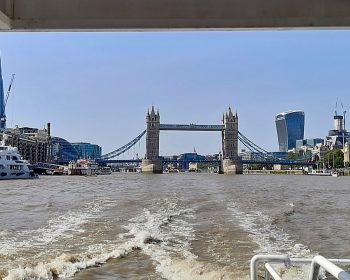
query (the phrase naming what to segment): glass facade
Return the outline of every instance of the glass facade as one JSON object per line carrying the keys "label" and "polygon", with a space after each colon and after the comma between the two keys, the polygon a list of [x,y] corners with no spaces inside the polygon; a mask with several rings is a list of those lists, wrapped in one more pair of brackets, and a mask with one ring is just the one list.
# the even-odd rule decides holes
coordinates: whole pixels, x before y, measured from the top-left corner
{"label": "glass facade", "polygon": [[303,111],[288,111],[290,112],[279,113],[275,118],[277,132],[279,147],[279,152],[285,152],[296,147],[296,140],[304,139],[304,133],[305,115]]}
{"label": "glass facade", "polygon": [[65,164],[69,162],[70,161],[75,161],[80,158],[79,157],[79,153],[78,152],[72,144],[66,140],[62,138],[57,137],[53,137],[51,138],[52,148],[51,153],[52,161],[58,164]]}
{"label": "glass facade", "polygon": [[296,148],[299,149],[303,146],[313,147],[317,145],[315,144],[323,143],[324,141],[323,139],[319,138],[312,138],[310,139],[302,139],[296,140]]}
{"label": "glass facade", "polygon": [[99,146],[95,144],[79,142],[80,143],[72,143],[72,146],[78,151],[80,160],[81,159],[88,159],[93,160],[101,158],[102,148]]}
{"label": "glass facade", "polygon": [[100,146],[88,143],[71,143],[66,140],[62,138],[56,137],[51,137],[51,148],[52,146],[51,155],[51,161],[58,164],[66,164],[70,161],[75,161],[79,159],[87,159],[92,160],[97,159],[101,157],[102,148]]}

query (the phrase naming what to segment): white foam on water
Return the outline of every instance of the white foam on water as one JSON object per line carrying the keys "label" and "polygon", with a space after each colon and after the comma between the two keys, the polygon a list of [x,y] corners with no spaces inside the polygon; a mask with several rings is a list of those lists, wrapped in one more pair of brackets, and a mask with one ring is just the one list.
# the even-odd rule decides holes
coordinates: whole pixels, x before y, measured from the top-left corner
{"label": "white foam on water", "polygon": [[[99,244],[91,247],[92,251],[89,250],[76,256],[65,254],[46,262],[42,262],[31,265],[17,267],[8,270],[7,275],[3,280],[27,280],[31,279],[50,280],[58,277],[65,278],[70,277],[82,270],[91,267],[98,266],[113,258],[114,259],[126,256],[135,249],[140,249],[153,260],[157,263],[157,270],[161,275],[165,275],[169,279],[186,279],[184,278],[174,278],[173,274],[180,273],[173,269],[169,269],[173,266],[172,255],[175,255],[181,258],[192,259],[197,258],[190,251],[190,242],[194,237],[194,231],[190,225],[186,220],[193,216],[191,210],[185,209],[176,210],[176,204],[166,201],[161,207],[157,207],[154,213],[146,209],[138,216],[130,220],[128,225],[124,226],[129,231],[124,234],[120,234],[120,242],[116,244],[100,245],[100,252],[96,252]],[[93,206],[88,213],[68,213],[64,216],[51,221],[60,223],[59,227],[50,224],[46,229],[59,231],[61,235],[63,234],[70,235],[66,231],[79,230],[79,226],[66,225],[66,221],[77,218],[76,222],[80,225],[87,219],[94,217],[95,214],[99,212],[99,207]],[[60,235],[46,235],[40,231],[41,236],[46,238],[40,239],[40,244],[54,240]],[[191,276],[187,279],[194,279]]]}
{"label": "white foam on water", "polygon": [[228,279],[235,279],[229,269],[198,261],[196,255],[192,253],[191,242],[196,239],[193,223],[195,220],[194,211],[191,209],[179,209],[180,206],[170,201],[165,201],[152,211],[151,209],[146,209],[138,216],[130,220],[128,225],[124,228],[128,229],[128,233],[122,235],[122,237],[135,236],[135,239],[141,241],[139,245],[143,253],[149,256],[154,262],[157,271],[163,278],[173,280],[194,280],[201,279],[205,280]]}
{"label": "white foam on water", "polygon": [[[109,260],[127,256],[134,250],[140,250],[152,260],[159,275],[165,279],[174,280],[185,280],[248,279],[248,276],[239,275],[240,271],[232,271],[232,267],[226,267],[199,261],[197,256],[192,253],[191,243],[196,239],[195,232],[193,225],[196,221],[194,210],[184,208],[174,199],[163,199],[152,205],[149,209],[145,209],[137,216],[129,220],[125,227],[127,232],[119,235],[119,239],[107,244],[94,244],[89,246],[87,250],[76,255],[63,254],[50,260],[30,265],[9,269],[4,280],[52,280],[58,277],[63,278],[72,277],[78,272],[90,267],[100,266]],[[243,213],[236,205],[231,205],[229,209],[233,213],[233,217],[260,247],[259,253],[276,253],[280,246],[284,246],[283,251],[294,250],[296,255],[308,250],[304,245],[296,243],[291,237],[273,225],[268,217],[260,212]],[[81,230],[80,226],[89,219],[96,217],[102,209],[101,202],[86,205],[86,209],[70,213],[52,220],[60,224],[59,228],[49,223],[46,229],[59,231],[61,235],[46,235],[37,230],[36,233],[40,233],[43,238],[33,240],[41,244],[58,240],[62,235],[69,236],[75,231]],[[293,279],[292,275],[300,274],[303,270],[296,269],[285,272],[283,267],[278,268],[287,279]],[[65,224],[71,216],[76,217],[79,226]],[[261,226],[266,223],[266,227]]]}
{"label": "white foam on water", "polygon": [[86,223],[91,219],[97,218],[99,214],[105,207],[109,207],[111,203],[104,200],[95,200],[85,204],[79,210],[70,210],[62,215],[54,217],[48,221],[46,225],[37,229],[21,231],[12,236],[0,235],[0,254],[7,256],[15,253],[20,250],[31,249],[29,248],[46,246],[65,238],[70,238],[74,237],[74,234],[83,232],[82,225]]}
{"label": "white foam on water", "polygon": [[[290,257],[306,257],[304,258],[312,257],[310,250],[303,244],[296,241],[287,233],[273,224],[273,220],[271,218],[260,211],[251,211],[247,213],[240,210],[238,205],[236,203],[232,203],[228,208],[232,213],[233,217],[233,222],[237,222],[249,235],[254,242],[260,246],[254,253],[257,254],[274,254],[287,255]],[[273,265],[277,272],[281,275],[283,275],[283,279],[287,280],[298,279],[307,279],[309,273],[310,265],[293,266],[289,268],[284,267],[284,265]]]}
{"label": "white foam on water", "polygon": [[297,242],[288,234],[273,224],[273,220],[268,216],[259,211],[251,211],[247,213],[240,210],[238,206],[233,202],[228,208],[232,213],[235,222],[237,222],[249,235],[252,240],[259,245],[259,249],[254,253],[265,254],[286,254],[291,257],[303,257],[309,255],[310,251],[305,245]]}
{"label": "white foam on water", "polygon": [[[89,253],[78,256],[64,254],[48,262],[41,262],[33,266],[19,267],[9,270],[7,276],[2,280],[53,280],[57,278],[66,278],[74,276],[76,273],[87,268],[99,266],[105,263],[109,260],[127,256],[131,252],[136,249],[141,249],[143,253],[149,256],[156,264],[156,269],[159,274],[166,279],[179,280],[213,280],[220,279],[225,280],[234,279],[229,272],[224,268],[198,262],[193,254],[188,251],[184,252],[184,247],[173,248],[163,244],[165,242],[158,239],[160,236],[165,237],[161,234],[156,237],[151,232],[145,231],[134,231],[135,227],[131,227],[134,234],[132,238],[128,238],[125,242],[116,246],[116,248],[108,253],[101,253],[91,257]],[[170,242],[170,236],[166,239]],[[180,253],[175,256],[174,252]],[[185,242],[179,244],[185,244]]]}
{"label": "white foam on water", "polygon": [[7,237],[12,235],[15,233],[11,230],[7,229],[0,229],[0,237]]}
{"label": "white foam on water", "polygon": [[105,263],[109,260],[113,258],[119,258],[125,256],[130,253],[133,249],[132,244],[125,244],[125,245],[108,253],[104,253],[91,257],[87,255],[85,256],[73,256],[64,254],[48,262],[41,262],[33,266],[21,267],[23,266],[9,270],[7,276],[2,279],[6,280],[52,280],[58,277],[63,278],[72,277],[78,272],[84,269],[92,267],[99,266]]}

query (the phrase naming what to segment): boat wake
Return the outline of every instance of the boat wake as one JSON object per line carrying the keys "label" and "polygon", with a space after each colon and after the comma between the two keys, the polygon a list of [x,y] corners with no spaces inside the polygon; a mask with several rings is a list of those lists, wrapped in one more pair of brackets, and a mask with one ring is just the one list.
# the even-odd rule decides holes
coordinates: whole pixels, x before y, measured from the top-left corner
{"label": "boat wake", "polygon": [[[59,278],[65,278],[74,276],[78,272],[88,268],[100,266],[112,259],[116,259],[126,257],[136,250],[141,252],[150,259],[151,259],[155,266],[155,270],[162,278],[175,280],[198,279],[234,279],[230,276],[230,272],[221,267],[202,262],[197,260],[197,256],[192,253],[191,243],[195,238],[195,233],[192,226],[195,218],[194,211],[183,207],[174,199],[164,199],[156,202],[153,207],[144,210],[138,215],[130,220],[124,225],[125,232],[119,234],[116,242],[103,244],[95,244],[83,252],[75,254],[65,253],[48,261],[38,261],[32,264],[29,263],[7,270],[2,279],[7,280],[32,279],[49,280]],[[59,235],[58,233],[48,238],[44,233],[41,238],[46,245],[48,242],[57,241]],[[80,224],[98,213],[100,211],[97,207],[95,212],[91,212],[91,216],[80,216]],[[65,224],[65,219],[60,218],[61,224]],[[78,225],[73,229],[78,231]],[[35,238],[31,242],[38,242]],[[68,229],[71,235],[72,228]],[[75,216],[70,213],[69,217]],[[54,229],[59,231],[60,227]],[[61,231],[61,236],[65,232]],[[46,229],[53,229],[49,227]]]}
{"label": "boat wake", "polygon": [[232,203],[228,208],[232,213],[233,221],[238,223],[249,235],[252,240],[259,245],[259,248],[254,252],[258,254],[286,254],[291,257],[302,257],[310,254],[310,250],[304,245],[297,242],[288,234],[274,224],[274,220],[260,211],[251,211],[247,213],[240,210],[238,204]]}
{"label": "boat wake", "polygon": [[71,210],[64,214],[50,219],[46,225],[36,229],[30,230],[6,232],[4,230],[0,236],[0,255],[7,256],[16,254],[16,252],[34,248],[42,248],[48,245],[59,241],[65,238],[74,238],[75,234],[83,232],[82,225],[87,223],[90,220],[96,218],[101,211],[108,203],[104,200],[98,200],[84,204],[79,210]]}
{"label": "boat wake", "polygon": [[[6,280],[33,279],[48,280],[72,277],[77,273],[91,267],[98,267],[112,260],[133,256],[132,252],[137,251],[153,262],[155,272],[162,278],[176,280],[205,279],[209,280],[220,279],[243,279],[242,275],[231,266],[203,260],[193,253],[192,242],[197,241],[196,232],[194,228],[197,222],[195,210],[183,206],[180,200],[167,198],[157,200],[147,208],[143,209],[135,216],[124,223],[123,230],[114,240],[101,240],[97,243],[92,235],[98,233],[94,232],[85,235],[88,240],[79,240],[79,235],[89,221],[99,218],[102,214],[104,208],[109,206],[105,201],[95,201],[84,206],[82,210],[70,211],[63,215],[50,220],[47,226],[25,234],[32,235],[28,242],[15,244],[16,239],[6,248],[1,249],[3,256],[14,257],[10,252],[37,246],[42,249],[31,258],[31,262],[23,260],[18,264],[0,272],[0,278]],[[230,222],[239,225],[259,247],[255,253],[278,254],[301,257],[309,254],[309,250],[305,245],[298,243],[289,235],[275,225],[271,219],[260,211],[243,212],[236,203],[231,203],[228,208],[231,214]],[[61,252],[61,255],[46,254],[43,248],[53,246],[52,243],[60,243],[60,240],[66,238],[79,241],[78,247],[65,249],[55,246],[53,252]],[[296,269],[286,272],[282,266],[280,269],[286,278],[306,273],[303,269]],[[110,205],[117,206],[112,201]]]}
{"label": "boat wake", "polygon": [[[276,226],[274,220],[260,211],[251,211],[247,213],[240,210],[240,207],[235,203],[231,203],[228,208],[232,213],[232,222],[237,223],[248,233],[250,238],[259,246],[257,250],[255,250],[254,254],[262,254],[285,255],[292,257],[309,257],[312,255],[309,248],[303,244],[298,242],[280,228]],[[287,280],[292,279],[307,279],[309,272],[309,266],[303,266],[293,267],[287,270],[284,265],[276,265],[274,266],[283,278]],[[294,212],[294,204],[293,206],[293,214]]]}

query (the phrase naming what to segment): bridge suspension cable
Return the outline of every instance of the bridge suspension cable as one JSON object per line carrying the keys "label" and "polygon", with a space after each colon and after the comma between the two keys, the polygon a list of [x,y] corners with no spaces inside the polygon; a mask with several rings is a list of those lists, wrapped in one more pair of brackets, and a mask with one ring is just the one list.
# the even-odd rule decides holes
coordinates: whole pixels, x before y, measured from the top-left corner
{"label": "bridge suspension cable", "polygon": [[238,138],[244,146],[259,157],[261,157],[264,161],[268,161],[283,162],[296,163],[294,164],[301,163],[309,162],[312,158],[312,154],[310,153],[306,153],[306,154],[295,159],[290,159],[280,158],[276,157],[273,153],[267,151],[257,145],[250,140],[240,132],[238,132]]}
{"label": "bridge suspension cable", "polygon": [[143,132],[134,139],[128,143],[121,147],[113,151],[106,154],[102,155],[100,159],[107,160],[118,156],[124,153],[134,146],[137,142],[138,143],[145,134],[146,132],[146,130],[143,131]]}
{"label": "bridge suspension cable", "polygon": [[244,146],[250,150],[251,152],[255,152],[256,153],[260,156],[265,157],[263,158],[275,159],[275,156],[271,153],[262,148],[254,143],[245,136],[240,132],[238,132],[238,138]]}

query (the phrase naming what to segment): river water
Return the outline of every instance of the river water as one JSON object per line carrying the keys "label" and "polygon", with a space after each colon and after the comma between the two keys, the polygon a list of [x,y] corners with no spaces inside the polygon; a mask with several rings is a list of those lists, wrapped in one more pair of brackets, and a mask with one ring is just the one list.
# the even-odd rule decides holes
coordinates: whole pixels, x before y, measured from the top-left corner
{"label": "river water", "polygon": [[[137,173],[116,173],[111,175],[94,177],[64,176],[60,177],[48,176],[36,180],[0,181],[0,279],[49,279],[66,278],[74,280],[81,279],[222,279],[249,279],[249,261],[254,254],[264,253],[306,257],[317,254],[338,258],[350,256],[349,220],[350,216],[350,177],[338,177],[255,175],[228,176],[213,174],[179,174],[145,175]],[[286,279],[298,279],[307,274],[307,267],[283,272]]]}

